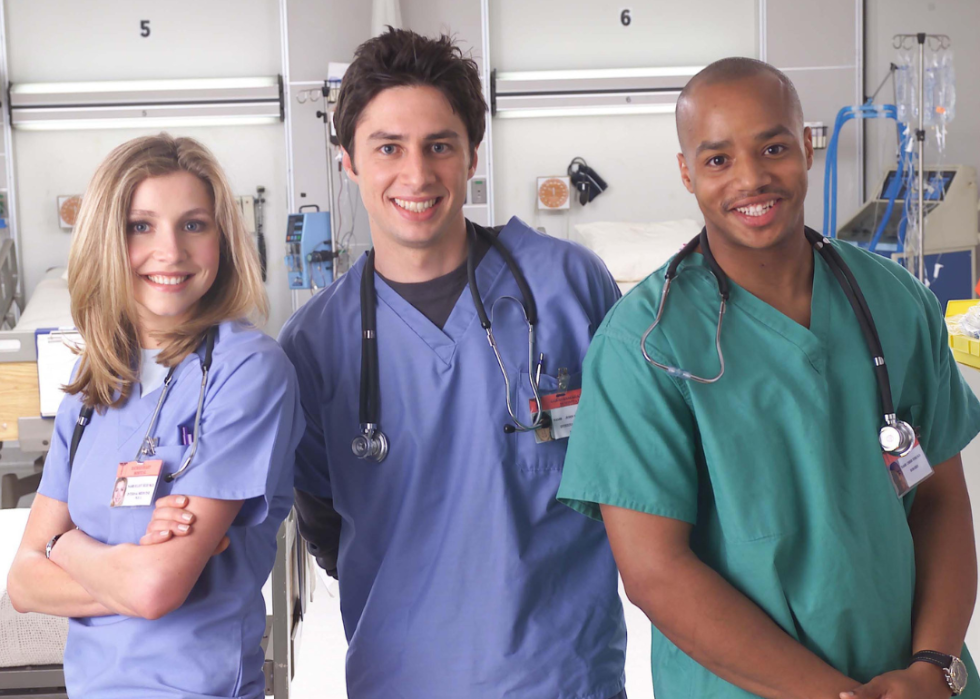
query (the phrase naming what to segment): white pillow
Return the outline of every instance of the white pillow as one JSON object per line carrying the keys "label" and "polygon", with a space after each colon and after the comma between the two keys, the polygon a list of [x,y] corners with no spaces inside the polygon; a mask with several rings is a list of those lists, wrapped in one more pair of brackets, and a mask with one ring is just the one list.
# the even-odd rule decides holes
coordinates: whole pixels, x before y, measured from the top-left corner
{"label": "white pillow", "polygon": [[702,224],[691,218],[657,223],[605,222],[584,223],[575,225],[576,239],[597,254],[604,261],[617,282],[639,282],[662,265],[701,230]]}

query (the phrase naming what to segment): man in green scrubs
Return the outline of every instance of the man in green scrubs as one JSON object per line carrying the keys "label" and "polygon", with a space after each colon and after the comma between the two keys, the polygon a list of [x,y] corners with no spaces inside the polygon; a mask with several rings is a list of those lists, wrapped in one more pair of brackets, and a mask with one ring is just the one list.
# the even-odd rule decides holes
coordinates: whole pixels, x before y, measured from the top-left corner
{"label": "man in green scrubs", "polygon": [[[980,431],[980,407],[951,357],[937,298],[897,264],[846,244],[834,243],[865,295],[884,349],[897,416],[914,427],[935,474],[903,498],[898,498],[877,437],[884,415],[871,354],[854,311],[827,263],[805,238],[803,205],[813,150],[797,93],[785,74],[751,59],[726,59],[704,69],[684,90],[677,109],[681,178],[703,211],[710,250],[732,285],[720,335],[725,371],[716,383],[703,383],[669,374],[644,360],[640,339],[655,317],[664,287],[663,268],[627,294],[605,319],[588,352],[582,393],[558,499],[590,516],[604,520],[628,596],[653,621],[652,670],[656,699],[787,697],[928,699],[951,696],[943,667],[911,659],[918,650],[962,657],[971,676],[976,671],[963,645],[976,594],[977,574],[972,519],[959,451]],[[717,283],[699,250],[682,261],[659,325],[644,344],[651,359],[711,379],[721,370],[715,344],[720,299]],[[980,697],[980,679],[974,676],[962,696]]]}

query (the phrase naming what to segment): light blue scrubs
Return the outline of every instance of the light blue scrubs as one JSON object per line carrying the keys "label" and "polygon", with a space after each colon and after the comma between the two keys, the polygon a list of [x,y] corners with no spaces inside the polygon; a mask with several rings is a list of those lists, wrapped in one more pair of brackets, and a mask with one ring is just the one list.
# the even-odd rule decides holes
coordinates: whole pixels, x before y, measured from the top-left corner
{"label": "light blue scrubs", "polygon": [[[183,606],[156,621],[117,616],[71,619],[64,663],[68,695],[88,699],[259,697],[264,696],[263,655],[260,644],[265,627],[266,610],[261,591],[275,561],[277,529],[291,508],[294,453],[305,426],[299,403],[295,372],[275,340],[242,324],[227,322],[219,326],[203,407],[199,448],[190,467],[172,483],[160,482],[157,495],[179,494],[246,502],[228,533],[231,543],[224,554],[211,558]],[[138,387],[120,408],[94,414],[82,437],[71,472],[68,463],[68,447],[81,404],[78,396],[66,396],[59,410],[39,492],[67,504],[74,523],[89,536],[105,544],[138,543],[150,520],[153,507],[109,508],[118,463],[134,459],[163,387],[140,397]],[[154,432],[159,441],[155,457],[163,459],[165,473],[180,467],[186,447],[181,445],[179,426],[193,425],[201,383],[203,347],[180,363]]]}
{"label": "light blue scrubs", "polygon": [[[350,272],[308,302],[284,327],[280,340],[297,369],[308,427],[297,455],[296,488],[331,500],[343,520],[338,565],[341,608],[348,642],[347,677],[350,699],[501,699],[505,698],[610,699],[624,688],[625,626],[617,588],[617,576],[604,527],[555,501],[568,440],[537,445],[533,433],[508,433],[504,383],[468,290],[463,291],[442,331],[376,276],[381,425],[390,441],[390,453],[381,464],[354,458],[350,442],[358,432],[361,337],[359,292],[364,256]],[[582,361],[591,337],[620,293],[600,260],[580,246],[540,234],[515,218],[498,235],[525,274],[538,306],[537,352],[546,354],[540,382],[543,391],[556,391],[559,368],[568,369],[573,385],[580,381]],[[491,248],[476,269],[477,285],[493,324],[523,422],[530,422],[527,329],[518,302],[496,300],[521,294],[501,255]]]}

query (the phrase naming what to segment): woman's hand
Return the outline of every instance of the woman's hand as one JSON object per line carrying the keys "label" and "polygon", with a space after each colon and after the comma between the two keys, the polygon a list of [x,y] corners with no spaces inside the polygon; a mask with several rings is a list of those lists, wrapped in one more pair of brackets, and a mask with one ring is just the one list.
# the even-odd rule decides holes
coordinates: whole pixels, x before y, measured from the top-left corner
{"label": "woman's hand", "polygon": [[[168,541],[175,536],[187,536],[193,532],[193,525],[196,518],[194,514],[187,509],[190,501],[188,497],[183,495],[171,495],[158,499],[150,522],[144,535],[140,540],[140,545],[151,545]],[[217,556],[226,550],[231,542],[228,536],[224,536],[212,556]]]}

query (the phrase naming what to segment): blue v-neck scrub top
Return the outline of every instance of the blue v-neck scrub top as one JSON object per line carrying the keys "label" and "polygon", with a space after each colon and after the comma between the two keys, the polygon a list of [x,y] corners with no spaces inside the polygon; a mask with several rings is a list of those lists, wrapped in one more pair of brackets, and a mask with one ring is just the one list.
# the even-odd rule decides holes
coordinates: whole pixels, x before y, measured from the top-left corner
{"label": "blue v-neck scrub top", "polygon": [[[654,318],[663,289],[664,267],[635,288],[612,310],[596,337],[586,360],[583,395],[558,498],[597,519],[602,503],[691,523],[691,546],[696,555],[767,613],[790,636],[850,678],[863,683],[884,672],[907,668],[912,650],[912,611],[915,589],[915,556],[907,518],[915,493],[896,498],[877,439],[883,413],[870,354],[851,306],[823,258],[815,253],[810,329],[803,327],[735,284],[721,333],[726,372],[715,385],[679,380],[645,362],[639,340]],[[945,325],[936,297],[896,263],[833,240],[864,292],[881,338],[897,414],[918,430],[924,451],[933,467],[957,455],[980,430],[980,405],[963,380],[949,350]],[[700,254],[681,262],[679,275],[671,287],[662,323],[647,340],[648,352],[659,361],[709,378],[718,372],[714,344],[719,298],[716,283]],[[691,659],[653,628],[651,658],[656,699],[739,699],[752,696],[719,678]],[[980,697],[980,682],[972,682],[963,696]],[[966,658],[972,679],[977,677],[972,661]]]}
{"label": "blue v-neck scrub top", "polygon": [[[274,565],[277,529],[291,508],[294,454],[305,425],[300,407],[295,371],[275,340],[244,324],[229,322],[220,324],[205,394],[199,448],[189,468],[171,484],[160,480],[157,496],[180,494],[224,500],[244,500],[243,508],[229,530],[230,546],[224,553],[210,559],[183,606],[157,620],[114,616],[70,619],[64,663],[68,695],[88,699],[192,699],[264,696],[263,655],[260,645],[267,617],[261,590]],[[119,462],[134,460],[163,387],[141,396],[137,386],[122,407],[95,412],[79,444],[73,468],[69,472],[68,447],[81,406],[79,396],[66,396],[60,407],[39,490],[43,495],[67,503],[73,522],[90,537],[106,544],[138,543],[151,518],[153,507],[108,507]],[[180,362],[158,420],[156,458],[164,460],[164,473],[179,469],[187,447],[181,445],[179,426],[193,426],[200,388],[202,348]]]}
{"label": "blue v-neck scrub top", "polygon": [[[625,628],[615,567],[603,526],[555,501],[568,440],[537,445],[533,433],[504,433],[508,418],[503,379],[468,290],[463,291],[442,331],[376,276],[381,426],[390,441],[390,453],[382,463],[354,458],[350,444],[358,430],[361,336],[359,292],[364,256],[350,271],[303,306],[284,327],[280,340],[296,366],[308,427],[297,456],[296,489],[331,500],[342,519],[338,565],[341,610],[348,642],[347,680],[350,699],[503,699],[507,698],[610,699],[624,688]],[[566,369],[576,385],[590,338],[620,293],[601,261],[579,245],[542,235],[515,218],[498,235],[526,276],[538,307],[537,353],[546,354],[540,383],[544,391],[556,391],[559,369]],[[501,298],[522,296],[500,253],[491,248],[476,269],[477,283],[512,381],[514,403],[524,423],[530,422],[527,329],[519,304]]]}

